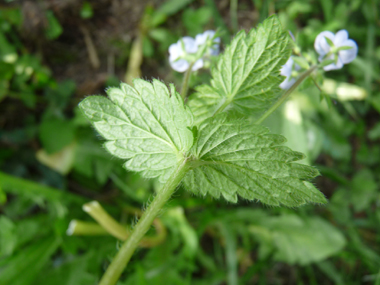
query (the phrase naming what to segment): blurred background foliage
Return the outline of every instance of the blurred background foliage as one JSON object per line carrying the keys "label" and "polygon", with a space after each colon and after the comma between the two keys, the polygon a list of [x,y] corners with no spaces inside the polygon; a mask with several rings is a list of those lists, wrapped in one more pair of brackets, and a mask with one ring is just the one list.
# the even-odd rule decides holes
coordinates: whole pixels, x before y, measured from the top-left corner
{"label": "blurred background foliage", "polygon": [[[157,183],[127,172],[122,167],[122,161],[110,156],[102,147],[102,141],[78,110],[77,105],[87,94],[104,94],[105,88],[136,77],[157,78],[180,85],[182,75],[170,70],[166,49],[184,35],[194,36],[207,29],[220,29],[223,45],[240,29],[250,30],[272,13],[277,13],[284,27],[295,35],[297,52],[311,57],[315,36],[322,31],[346,29],[359,46],[359,57],[343,69],[319,75],[320,90],[312,81],[306,81],[285,105],[264,123],[273,131],[286,136],[290,147],[308,154],[305,163],[317,166],[322,175],[314,181],[331,202],[326,206],[305,206],[297,209],[271,208],[242,200],[236,205],[209,198],[194,197],[180,188],[160,217],[166,233],[162,244],[147,244],[136,253],[119,284],[380,284],[380,120],[380,0],[374,0],[239,0],[168,0],[164,1],[122,0],[75,1],[69,0],[19,1],[5,0],[0,5],[0,285],[55,284],[96,284],[120,244],[113,236],[101,235],[66,236],[66,230],[71,219],[94,222],[80,207],[90,200],[98,200],[114,218],[125,225],[133,224],[138,211],[154,193]],[[191,79],[192,86],[209,79],[208,71],[202,70]]]}

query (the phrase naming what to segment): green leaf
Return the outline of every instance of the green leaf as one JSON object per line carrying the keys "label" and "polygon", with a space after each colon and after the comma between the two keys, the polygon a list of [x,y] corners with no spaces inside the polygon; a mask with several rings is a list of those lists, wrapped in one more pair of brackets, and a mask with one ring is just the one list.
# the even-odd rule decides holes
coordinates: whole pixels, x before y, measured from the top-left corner
{"label": "green leaf", "polygon": [[7,201],[7,196],[3,189],[2,188],[0,184],[0,206],[4,205]]}
{"label": "green leaf", "polygon": [[93,9],[91,3],[87,2],[84,2],[81,9],[80,14],[83,19],[87,19],[92,17],[93,15]]}
{"label": "green leaf", "polygon": [[[268,217],[259,222],[263,228],[269,230],[267,238],[273,244],[276,249],[274,259],[292,264],[298,264],[305,265],[314,262],[320,261],[339,252],[345,246],[346,241],[342,233],[336,228],[327,222],[317,217],[301,218],[295,215],[288,214],[277,217]],[[257,228],[251,228],[254,234],[258,233]],[[263,239],[262,234],[260,239]]]}
{"label": "green leaf", "polygon": [[376,140],[380,138],[380,123],[377,123],[368,133],[368,138],[372,140]]}
{"label": "green leaf", "polygon": [[72,121],[56,118],[46,117],[41,123],[39,130],[39,137],[43,147],[48,154],[56,153],[63,149],[66,146],[73,142],[75,135],[75,127]]}
{"label": "green leaf", "polygon": [[61,35],[63,31],[63,29],[58,20],[52,11],[47,11],[46,14],[47,21],[48,23],[45,33],[47,39],[51,40],[55,39]]}
{"label": "green leaf", "polygon": [[10,219],[5,216],[1,215],[3,216],[0,216],[0,225],[1,229],[0,234],[0,257],[4,258],[2,257],[12,254],[16,246],[17,242],[17,237],[15,234],[15,227],[14,223]]}
{"label": "green leaf", "polygon": [[193,122],[192,112],[185,106],[181,97],[175,90],[174,86],[170,84],[170,91],[164,84],[157,80],[151,83],[137,78],[134,82],[134,88],[122,82],[120,88],[110,88],[106,91],[111,100],[101,96],[91,96],[82,101],[80,105],[85,114],[93,124],[97,131],[106,139],[105,148],[112,154],[123,159],[128,159],[124,166],[129,170],[141,172],[144,177],[155,177],[160,176],[160,181],[164,182],[172,172],[178,161],[191,147],[193,143],[193,134],[190,128]]}
{"label": "green leaf", "polygon": [[362,211],[369,208],[372,201],[376,199],[378,187],[373,173],[371,170],[365,168],[356,173],[352,181],[352,190],[351,197],[352,203],[356,212]]}
{"label": "green leaf", "polygon": [[202,33],[203,29],[203,26],[209,22],[213,15],[212,14],[212,10],[208,7],[202,7],[196,10],[189,8],[184,11],[182,16],[183,22],[189,34],[194,35],[198,33]]}
{"label": "green leaf", "polygon": [[310,67],[308,62],[305,58],[297,56],[293,56],[292,58],[296,64],[297,64],[302,68],[307,70]]}
{"label": "green leaf", "polygon": [[6,285],[27,285],[32,283],[38,274],[53,254],[57,249],[61,242],[60,239],[53,237],[47,237],[25,248],[17,254],[0,261],[0,276],[1,284]]}
{"label": "green leaf", "polygon": [[172,15],[184,8],[194,0],[167,0],[158,8],[157,12],[166,15]]}
{"label": "green leaf", "polygon": [[34,283],[34,284],[55,285],[61,285],[76,284],[80,285],[89,284],[97,284],[96,278],[97,279],[96,275],[89,272],[89,268],[94,261],[95,258],[94,249],[88,251],[85,255],[77,256],[76,257],[72,256],[67,260],[65,260],[59,264],[39,275]]}
{"label": "green leaf", "polygon": [[278,19],[276,16],[272,16],[259,25],[257,29],[253,29],[247,34],[243,31],[239,32],[218,60],[217,66],[212,69],[212,75],[211,86],[204,85],[196,89],[198,92],[191,96],[188,103],[194,114],[195,120],[197,124],[214,114],[229,108],[246,115],[257,116],[267,109],[278,97],[281,92],[279,85],[284,79],[280,74],[280,68],[288,60],[291,50],[288,43],[289,35],[284,32]]}
{"label": "green leaf", "polygon": [[353,48],[352,46],[341,46],[337,48],[338,51],[345,50],[349,50]]}
{"label": "green leaf", "polygon": [[280,145],[284,143],[286,139],[280,135],[268,134],[267,128],[242,120],[229,121],[226,114],[221,114],[205,121],[199,128],[199,138],[191,150],[194,168],[188,172],[184,179],[184,186],[195,194],[205,195],[209,194],[216,198],[223,196],[227,201],[237,202],[237,195],[249,200],[259,200],[263,203],[277,206],[281,204],[291,207],[301,205],[309,202],[320,203],[326,203],[325,197],[308,180],[320,174],[315,168],[293,162],[304,158],[303,154]]}
{"label": "green leaf", "polygon": [[333,59],[326,59],[322,61],[319,66],[322,67],[332,64],[336,63],[335,62],[335,60]]}
{"label": "green leaf", "polygon": [[330,47],[334,47],[334,43],[333,42],[330,38],[326,37],[324,37],[326,41]]}

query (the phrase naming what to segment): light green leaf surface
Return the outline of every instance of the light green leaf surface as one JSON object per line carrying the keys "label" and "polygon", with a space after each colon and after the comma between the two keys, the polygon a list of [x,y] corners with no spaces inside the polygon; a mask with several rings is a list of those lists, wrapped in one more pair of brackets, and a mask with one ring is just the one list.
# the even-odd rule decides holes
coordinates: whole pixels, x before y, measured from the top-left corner
{"label": "light green leaf surface", "polygon": [[305,265],[314,262],[320,261],[339,252],[345,246],[346,242],[345,238],[339,230],[327,222],[319,218],[315,217],[302,218],[295,215],[283,215],[279,217],[268,217],[261,222],[261,227],[267,230],[265,237],[258,226],[254,226],[249,229],[254,235],[258,235],[261,243],[266,244],[266,241],[270,242],[276,249],[274,257],[277,260],[292,264],[298,264]]}
{"label": "light green leaf surface", "polygon": [[134,88],[122,82],[120,88],[111,88],[106,91],[110,99],[100,96],[91,96],[82,101],[79,105],[96,129],[107,141],[104,146],[112,154],[120,158],[129,160],[124,164],[128,170],[141,172],[144,177],[160,177],[160,181],[164,182],[170,175],[177,162],[191,147],[193,143],[193,134],[189,128],[193,123],[192,113],[183,103],[181,96],[176,92],[172,84],[169,90],[162,82],[155,80],[151,83],[137,78],[134,82]]}
{"label": "light green leaf surface", "polygon": [[277,206],[281,204],[292,207],[301,205],[309,202],[320,203],[325,203],[326,199],[308,180],[320,174],[315,168],[293,162],[304,158],[303,154],[282,146],[286,139],[279,135],[269,134],[268,129],[262,126],[252,124],[243,120],[228,120],[227,114],[221,114],[205,121],[199,128],[199,136],[191,151],[194,168],[188,172],[184,179],[184,184],[186,188],[199,195],[209,194],[216,198],[223,196],[227,201],[237,202],[237,195],[249,200],[259,200],[263,203]]}
{"label": "light green leaf surface", "polygon": [[197,88],[197,92],[190,97],[188,103],[194,114],[196,124],[220,111],[231,109],[243,114],[253,116],[257,116],[267,109],[277,99],[281,92],[279,85],[284,79],[280,74],[280,68],[286,62],[290,55],[291,50],[288,43],[289,36],[284,32],[278,19],[275,15],[266,20],[255,29],[252,29],[247,35],[244,30],[238,33],[220,57],[216,67],[212,69],[212,75],[211,86],[207,85],[203,85]]}

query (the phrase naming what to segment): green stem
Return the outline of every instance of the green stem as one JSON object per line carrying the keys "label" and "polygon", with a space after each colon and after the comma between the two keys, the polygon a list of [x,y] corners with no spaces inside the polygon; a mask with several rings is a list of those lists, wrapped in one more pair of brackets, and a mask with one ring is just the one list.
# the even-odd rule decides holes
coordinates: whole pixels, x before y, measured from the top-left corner
{"label": "green stem", "polygon": [[66,234],[70,236],[73,235],[104,235],[109,233],[103,228],[103,227],[96,223],[88,222],[77,220],[72,220],[69,225],[68,230],[67,228]]}
{"label": "green stem", "polygon": [[291,94],[303,81],[305,79],[319,66],[316,66],[316,65],[311,67],[301,75],[291,87],[280,97],[278,101],[263,114],[255,123],[256,124],[260,124],[271,114],[285,101],[286,101]]}
{"label": "green stem", "polygon": [[185,74],[182,85],[181,94],[182,99],[184,100],[186,99],[188,90],[190,77],[192,72],[192,68],[194,64],[195,63],[191,63]]}
{"label": "green stem", "polygon": [[232,29],[234,33],[236,33],[238,29],[237,11],[238,7],[238,0],[230,0],[230,16],[232,25]]}
{"label": "green stem", "polygon": [[125,226],[124,226],[119,223],[105,211],[101,205],[96,201],[92,201],[83,205],[83,210],[89,214],[92,217],[109,233],[117,238],[121,240],[125,240],[125,237],[128,236],[128,232]]}
{"label": "green stem", "polygon": [[55,202],[64,204],[73,202],[78,203],[82,203],[86,202],[86,199],[80,196],[78,196],[70,192],[64,191],[51,187],[40,184],[33,181],[28,180],[18,177],[7,174],[3,172],[0,172],[0,186],[4,191],[12,194],[21,195],[25,195],[29,197],[41,198],[49,202]]}
{"label": "green stem", "polygon": [[129,237],[123,245],[107,269],[100,282],[99,285],[115,285],[124,269],[132,256],[140,241],[149,229],[155,218],[170,198],[179,184],[182,180],[189,169],[189,165],[186,159],[183,159],[178,165],[177,169],[172,174],[161,190],[157,194],[152,202],[146,210],[137,224]]}
{"label": "green stem", "polygon": [[323,92],[323,91],[319,85],[313,77],[311,77],[311,78],[314,83],[314,84],[321,93]]}

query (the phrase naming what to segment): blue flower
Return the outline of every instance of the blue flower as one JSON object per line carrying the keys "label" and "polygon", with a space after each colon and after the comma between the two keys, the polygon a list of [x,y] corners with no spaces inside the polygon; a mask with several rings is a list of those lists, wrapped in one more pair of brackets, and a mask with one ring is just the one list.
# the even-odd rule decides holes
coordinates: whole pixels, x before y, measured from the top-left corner
{"label": "blue flower", "polygon": [[207,53],[205,54],[216,56],[219,54],[219,50],[220,38],[218,37],[214,38],[216,32],[211,30],[208,30],[201,34],[199,34],[195,37],[195,41],[198,47],[200,47],[203,45],[208,44],[207,41],[211,41],[212,40],[211,46],[207,49]]}
{"label": "blue flower", "polygon": [[295,75],[293,71],[295,71],[300,70],[300,66],[294,63],[294,61],[292,57],[290,57],[286,63],[282,67],[279,73],[287,78],[279,85],[281,89],[287,90],[288,89],[295,83],[296,79],[294,75]]}
{"label": "blue flower", "polygon": [[[314,45],[316,51],[319,55],[318,59],[320,62],[326,59],[330,59],[335,60],[335,62],[323,67],[325,71],[333,70],[342,68],[344,64],[347,64],[353,61],[357,56],[358,51],[358,47],[355,41],[348,38],[348,32],[345,30],[341,30],[334,34],[329,31],[322,32],[316,37]],[[326,39],[327,37],[331,42],[330,44]]]}
{"label": "blue flower", "polygon": [[[190,65],[190,57],[195,58],[192,68],[193,71],[200,69],[204,66],[204,56],[214,56],[219,54],[219,48],[220,38],[214,38],[216,32],[209,30],[197,35],[195,39],[191,37],[184,37],[174,44],[170,45],[169,50],[169,62],[172,68],[176,71],[180,72],[184,72],[189,69]],[[198,51],[204,46],[208,46],[201,55],[197,55]]]}

